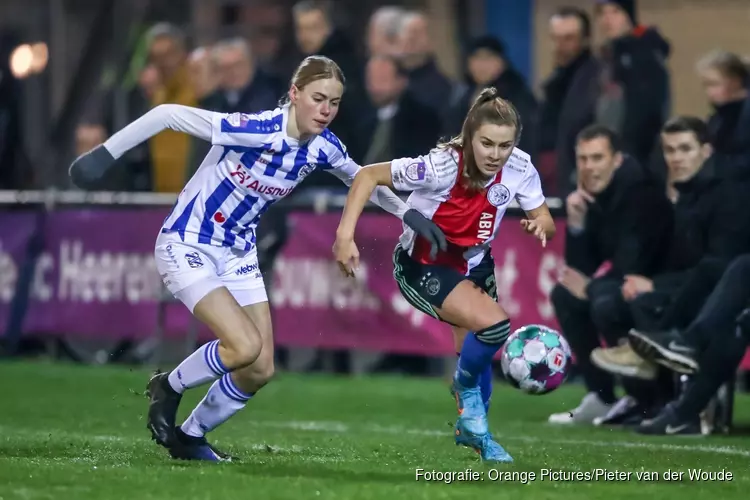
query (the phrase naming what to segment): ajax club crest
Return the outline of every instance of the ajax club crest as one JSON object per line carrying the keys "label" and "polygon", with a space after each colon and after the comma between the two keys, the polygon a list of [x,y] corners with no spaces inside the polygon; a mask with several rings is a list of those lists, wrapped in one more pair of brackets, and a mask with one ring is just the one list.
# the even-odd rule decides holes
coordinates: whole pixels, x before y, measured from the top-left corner
{"label": "ajax club crest", "polygon": [[493,206],[498,207],[502,206],[506,204],[510,201],[510,192],[508,188],[502,184],[494,184],[488,191],[487,196],[488,200]]}

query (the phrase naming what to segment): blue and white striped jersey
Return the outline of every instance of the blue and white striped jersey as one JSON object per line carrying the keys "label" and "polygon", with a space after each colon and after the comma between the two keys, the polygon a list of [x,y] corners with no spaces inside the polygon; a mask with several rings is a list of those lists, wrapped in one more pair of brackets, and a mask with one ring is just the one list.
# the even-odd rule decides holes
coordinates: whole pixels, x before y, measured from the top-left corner
{"label": "blue and white striped jersey", "polygon": [[348,184],[360,168],[348,155],[345,148],[334,134],[326,129],[322,134],[304,142],[292,138],[287,135],[288,106],[256,114],[230,114],[212,113],[211,150],[179,196],[175,206],[163,224],[162,232],[177,232],[184,241],[249,250],[255,245],[255,229],[261,216],[274,203],[288,194],[308,175],[316,169],[330,170]]}

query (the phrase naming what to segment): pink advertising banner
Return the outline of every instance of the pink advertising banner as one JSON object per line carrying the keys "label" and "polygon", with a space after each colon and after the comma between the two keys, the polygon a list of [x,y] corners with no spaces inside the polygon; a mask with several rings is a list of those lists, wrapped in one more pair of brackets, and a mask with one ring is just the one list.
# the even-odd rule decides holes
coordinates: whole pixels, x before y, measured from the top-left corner
{"label": "pink advertising banner", "polygon": [[[401,297],[392,276],[391,255],[401,230],[400,221],[386,214],[364,214],[358,227],[357,240],[363,260],[356,280],[341,276],[330,252],[339,214],[295,213],[291,216],[293,228],[289,241],[276,265],[272,290],[275,335],[279,345],[333,348],[346,348],[431,355],[450,354],[453,349],[449,327],[417,311]],[[140,338],[150,335],[157,327],[157,300],[163,289],[153,261],[154,239],[166,214],[163,209],[129,209],[119,210],[79,209],[50,212],[45,219],[43,250],[35,265],[30,304],[24,323],[24,333],[32,334],[102,336],[116,338]],[[507,217],[495,249],[499,298],[515,324],[542,323],[555,326],[553,311],[547,298],[561,260],[562,238],[554,239],[546,249],[521,231],[516,218]],[[33,212],[0,213],[0,325],[6,326],[18,277],[24,264],[26,248],[37,223]],[[177,302],[166,309],[166,335],[179,337],[187,331],[191,315]],[[209,338],[210,332],[202,329],[202,336]]]}
{"label": "pink advertising banner", "polygon": [[[386,214],[364,214],[355,235],[361,254],[361,269],[356,279],[342,277],[330,253],[340,214],[293,213],[291,237],[275,266],[271,296],[274,307],[274,333],[280,346],[353,349],[426,355],[452,355],[454,348],[449,327],[413,309],[399,293],[392,275],[391,256],[401,230],[400,221]],[[144,338],[157,329],[158,301],[164,291],[153,260],[154,241],[166,213],[164,209],[76,209],[50,212],[42,223],[42,251],[33,269],[30,305],[22,326],[25,334],[92,336],[112,338]],[[534,323],[558,328],[548,297],[562,263],[563,238],[557,237],[545,248],[521,231],[517,217],[506,217],[494,250],[499,300],[516,326]],[[0,214],[0,335],[9,321],[16,286],[23,269],[30,240],[40,222],[35,213],[20,211]],[[165,309],[165,335],[172,337],[184,336],[191,322],[191,315],[180,303],[172,303]],[[202,327],[201,338],[211,339],[211,332]],[[564,234],[563,221],[557,220],[559,234]],[[750,354],[742,365],[750,370]]]}

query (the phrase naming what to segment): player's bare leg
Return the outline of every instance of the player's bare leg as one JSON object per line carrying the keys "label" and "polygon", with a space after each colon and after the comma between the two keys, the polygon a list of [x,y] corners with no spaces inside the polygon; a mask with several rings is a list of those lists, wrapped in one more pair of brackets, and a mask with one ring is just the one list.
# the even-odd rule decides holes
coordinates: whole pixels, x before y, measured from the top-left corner
{"label": "player's bare leg", "polygon": [[[481,375],[491,364],[493,358],[510,333],[510,325],[507,315],[497,303],[472,282],[465,280],[454,288],[444,301],[442,307],[435,310],[443,320],[464,328],[470,332],[465,335],[461,348],[461,353],[453,382],[453,392],[458,405],[459,417],[455,427],[456,443],[473,448],[479,452],[486,461],[511,462],[512,458],[501,446],[494,442],[488,428],[487,415],[479,385]],[[457,335],[462,332],[454,331]]]}
{"label": "player's bare leg", "polygon": [[270,309],[266,301],[241,308],[260,334],[262,344],[261,353],[252,364],[233,371],[215,383],[182,425],[175,431],[179,445],[169,449],[175,458],[214,460],[214,456],[224,460],[228,458],[207,442],[206,435],[244,408],[249,400],[273,377],[274,365],[274,351]]}
{"label": "player's bare leg", "polygon": [[197,302],[193,311],[194,315],[211,329],[218,340],[207,343],[190,356],[169,374],[164,373],[155,375],[149,382],[147,390],[150,398],[148,425],[154,440],[166,447],[176,444],[175,423],[177,409],[184,390],[216,380],[238,399],[244,399],[246,395],[233,384],[231,378],[228,374],[235,370],[251,364],[259,357],[262,349],[262,337],[254,323],[225,287],[217,287]]}
{"label": "player's bare leg", "polygon": [[260,333],[262,341],[262,351],[254,363],[231,373],[235,382],[244,392],[254,394],[267,384],[273,376],[275,371],[273,333],[270,307],[268,301],[244,307],[245,312],[251,319]]}

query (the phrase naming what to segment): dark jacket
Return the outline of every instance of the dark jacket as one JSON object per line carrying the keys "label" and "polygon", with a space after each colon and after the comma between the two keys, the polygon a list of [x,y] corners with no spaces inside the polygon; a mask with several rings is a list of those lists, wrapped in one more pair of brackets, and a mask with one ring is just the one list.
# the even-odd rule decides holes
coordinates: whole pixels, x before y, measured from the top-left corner
{"label": "dark jacket", "polygon": [[750,169],[750,122],[750,97],[741,101],[730,102],[716,108],[714,113],[708,121],[709,133],[714,150],[714,158],[718,175],[723,178],[743,178],[747,176]]}
{"label": "dark jacket", "polygon": [[626,157],[624,163],[616,172],[609,186],[590,204],[585,220],[585,229],[578,235],[567,229],[565,249],[566,264],[590,276],[607,260],[613,265],[607,275],[619,279],[628,273],[650,276],[663,267],[671,238],[673,222],[673,213],[671,204],[666,196],[663,185],[653,180],[633,158]]}
{"label": "dark jacket", "polygon": [[[425,106],[410,92],[406,90],[398,101],[398,110],[393,118],[393,126],[391,136],[391,150],[393,154],[393,158],[414,157],[428,153],[436,144],[440,137],[440,122],[438,114],[433,108]],[[372,137],[378,123],[376,113],[378,112],[374,109],[364,121],[363,137]]]}
{"label": "dark jacket", "polygon": [[740,254],[750,251],[750,224],[746,215],[745,201],[750,189],[748,179],[725,181],[716,176],[713,162],[710,160],[692,179],[682,183],[676,183],[675,187],[679,193],[678,201],[674,204],[674,220],[673,239],[664,269],[652,278],[656,289],[666,289],[678,287],[687,277],[691,269],[698,265],[701,260],[707,258],[720,259],[728,262]]}
{"label": "dark jacket", "polygon": [[657,143],[660,129],[670,112],[670,80],[666,62],[670,52],[670,45],[655,28],[645,28],[639,26],[629,35],[612,41],[602,49],[603,80],[599,102],[597,121],[618,130],[622,136],[625,150],[644,165],[651,159],[652,152]]}
{"label": "dark jacket", "polygon": [[544,98],[539,111],[539,152],[554,152],[556,159],[555,163],[558,195],[565,197],[576,188],[576,166],[575,149],[577,135],[581,130],[595,121],[596,115],[596,103],[598,96],[600,68],[598,60],[587,50],[568,66],[557,68],[543,84]]}
{"label": "dark jacket", "polygon": [[[337,116],[329,128],[343,143],[354,160],[359,162],[367,149],[366,141],[356,133],[362,114],[368,110],[368,100],[364,85],[364,65],[355,52],[354,45],[341,31],[334,30],[320,50],[318,54],[329,58],[336,62],[343,72],[346,80],[345,90]],[[325,179],[333,183],[338,182],[333,176],[327,175]],[[309,178],[305,184],[310,184]]]}
{"label": "dark jacket", "polygon": [[234,104],[230,103],[226,93],[222,90],[218,90],[201,100],[201,104],[212,111],[227,113],[241,112],[246,113],[258,113],[267,110],[271,110],[278,106],[278,102],[286,89],[279,79],[257,68],[250,84],[240,91],[238,101]]}
{"label": "dark jacket", "polygon": [[422,106],[431,108],[440,119],[442,121],[447,119],[446,103],[450,102],[450,100],[453,90],[453,86],[451,82],[439,69],[434,59],[430,59],[427,63],[408,72],[408,89],[415,100],[419,102]]}
{"label": "dark jacket", "polygon": [[[537,100],[521,74],[509,66],[495,81],[487,86],[497,88],[499,96],[511,102],[516,108],[521,118],[523,130],[519,145],[519,148],[533,156],[533,149],[537,142],[536,138]],[[463,123],[477,93],[479,87],[467,74],[465,83],[456,88],[451,103],[447,116],[445,135],[453,136],[460,133]]]}

